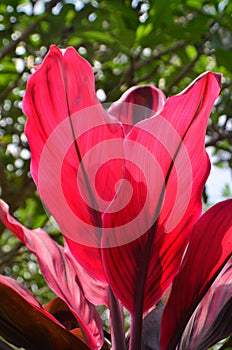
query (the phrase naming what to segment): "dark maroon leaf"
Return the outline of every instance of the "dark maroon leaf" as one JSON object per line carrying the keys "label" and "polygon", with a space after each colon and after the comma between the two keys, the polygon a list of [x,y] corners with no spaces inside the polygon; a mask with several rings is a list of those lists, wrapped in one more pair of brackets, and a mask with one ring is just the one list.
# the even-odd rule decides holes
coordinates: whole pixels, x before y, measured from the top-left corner
{"label": "dark maroon leaf", "polygon": [[8,277],[2,276],[0,278],[0,298],[1,302],[0,315],[0,335],[13,344],[19,347],[23,347],[29,350],[39,350],[43,349],[50,350],[71,350],[75,349],[80,350],[87,350],[89,349],[86,344],[63,327],[56,319],[42,308],[33,295],[18,283]]}
{"label": "dark maroon leaf", "polygon": [[[228,302],[228,288],[231,287],[231,271],[227,266],[232,250],[232,200],[227,200],[216,205],[209,209],[201,218],[194,227],[187,251],[179,273],[174,280],[171,293],[164,311],[161,330],[161,349],[166,350],[174,350],[179,342],[192,315],[202,309],[207,302],[202,299],[205,295],[214,299],[213,305],[209,302],[209,310],[203,310],[196,324],[198,328],[197,334],[193,335],[191,342],[196,345],[201,341],[200,330],[204,333],[210,326],[224,304]],[[219,287],[223,294],[218,300],[219,291],[210,290],[211,286],[214,288]],[[230,279],[229,286],[220,286],[220,283],[227,285],[226,279]],[[226,264],[228,271],[225,274],[223,269]],[[222,274],[219,280],[216,279],[221,271]],[[209,318],[205,325],[206,313]],[[213,284],[215,280],[216,287]]]}
{"label": "dark maroon leaf", "polygon": [[190,320],[181,338],[179,350],[192,349],[204,350],[221,340],[231,335],[232,331],[232,258],[231,258],[220,273],[204,297],[196,310]]}
{"label": "dark maroon leaf", "polygon": [[159,350],[160,348],[160,330],[161,322],[164,306],[163,304],[160,304],[145,317],[143,321],[142,338],[142,350]]}
{"label": "dark maroon leaf", "polygon": [[55,298],[44,307],[46,311],[47,311],[55,317],[65,328],[69,330],[77,328],[80,328],[78,321],[63,300],[59,298]]}

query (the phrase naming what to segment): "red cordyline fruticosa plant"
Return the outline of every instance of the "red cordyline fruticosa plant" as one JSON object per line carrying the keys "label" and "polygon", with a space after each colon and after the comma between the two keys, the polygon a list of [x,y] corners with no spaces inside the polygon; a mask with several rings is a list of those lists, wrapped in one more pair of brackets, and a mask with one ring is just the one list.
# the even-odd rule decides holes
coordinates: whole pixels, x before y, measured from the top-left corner
{"label": "red cordyline fruticosa plant", "polygon": [[[56,220],[64,237],[64,246],[60,246],[42,229],[31,230],[23,226],[11,216],[5,203],[0,201],[0,217],[5,226],[35,254],[44,278],[57,297],[43,308],[29,291],[12,278],[0,276],[0,334],[12,344],[28,349],[103,349],[126,350],[154,349],[169,350],[203,350],[232,334],[232,199],[217,204],[202,215],[202,191],[210,170],[209,159],[204,148],[205,132],[210,111],[220,92],[221,74],[206,72],[199,77],[181,93],[166,99],[163,93],[153,85],[144,85],[131,88],[107,110],[100,103],[95,94],[93,70],[88,62],[70,47],[64,51],[52,46],[43,62],[30,77],[23,102],[23,110],[27,118],[25,130],[31,150],[31,172],[41,198],[46,207]],[[96,305],[104,305],[110,309],[110,333],[106,336]],[[127,309],[131,316],[131,326],[129,332],[125,337],[123,309]]]}

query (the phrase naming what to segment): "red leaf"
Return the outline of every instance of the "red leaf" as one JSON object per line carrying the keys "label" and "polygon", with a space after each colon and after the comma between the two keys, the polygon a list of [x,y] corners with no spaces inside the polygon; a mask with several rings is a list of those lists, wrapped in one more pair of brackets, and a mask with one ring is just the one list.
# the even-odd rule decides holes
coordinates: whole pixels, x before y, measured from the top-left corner
{"label": "red leaf", "polygon": [[[175,349],[185,328],[187,323],[205,294],[231,255],[232,249],[232,219],[231,215],[232,209],[232,200],[227,200],[214,206],[203,215],[194,227],[186,254],[180,271],[174,280],[172,290],[164,312],[162,323],[161,341],[162,349],[167,350]],[[207,298],[212,298],[215,292],[217,302],[208,315],[211,319],[207,320],[212,324],[212,320],[215,316],[215,312],[219,312],[218,304],[220,293],[220,289],[216,291],[212,289],[202,302],[208,303]],[[196,327],[202,327],[204,332],[204,326],[205,316],[203,317],[205,310],[203,303],[198,311],[200,319]],[[231,278],[231,268],[226,274],[224,271],[224,277],[216,282],[216,287],[225,283],[226,278]],[[226,289],[222,288],[222,294],[226,293]],[[203,322],[201,326],[199,322]],[[200,315],[202,309],[203,313]],[[206,325],[206,332],[208,326]]]}
{"label": "red leaf", "polygon": [[44,310],[30,292],[16,281],[5,276],[0,276],[0,297],[1,301],[0,316],[0,333],[5,339],[13,344],[30,350],[34,350],[43,348],[47,350],[58,350],[73,349],[86,350],[90,349],[85,344],[85,343],[64,328],[54,317]]}
{"label": "red leaf", "polygon": [[153,85],[143,85],[139,86],[132,87],[126,91],[118,101],[112,103],[108,111],[109,115],[114,117],[123,123],[125,128],[126,133],[128,133],[134,125],[146,118],[153,117],[161,112],[164,106],[165,102],[165,96],[161,90],[157,88]]}
{"label": "red leaf", "polygon": [[[92,304],[97,305],[104,305],[109,306],[109,296],[108,283],[99,280],[93,276],[78,263],[77,259],[74,258],[67,245],[66,244],[64,253],[73,263],[74,268],[83,289],[84,294],[85,296]],[[94,262],[94,257],[92,256],[90,261],[93,260]],[[77,251],[77,257],[78,259],[78,249]]]}
{"label": "red leaf", "polygon": [[180,350],[193,349],[203,350],[208,348],[223,339],[231,335],[232,331],[232,258],[231,257],[213,283],[195,311],[187,325],[181,339],[179,348]]}
{"label": "red leaf", "polygon": [[[115,294],[132,314],[137,315],[150,309],[161,297],[170,285],[178,270],[192,228],[201,213],[201,199],[202,191],[209,172],[209,160],[204,148],[205,132],[209,115],[214,102],[220,91],[217,74],[206,73],[192,84],[181,94],[169,98],[166,103],[160,115],[145,120],[136,125],[127,136],[124,143],[125,158],[129,159],[125,165],[125,178],[133,185],[133,199],[124,210],[117,211],[116,201],[112,202],[111,213],[105,213],[103,217],[104,227],[114,227],[110,237],[105,234],[103,242],[104,246],[114,245],[115,247],[103,250],[104,265],[109,282]],[[135,218],[139,211],[143,212],[138,221],[132,222],[133,214]],[[121,225],[126,228],[121,231]],[[125,225],[128,220],[129,224]]]}
{"label": "red leaf", "polygon": [[[23,110],[28,117],[25,132],[29,141],[32,156],[31,171],[41,198],[50,212],[56,219],[74,255],[78,256],[78,260],[89,273],[105,282],[105,273],[102,265],[100,247],[101,214],[109,203],[100,206],[96,197],[97,195],[105,201],[111,201],[115,195],[114,185],[122,176],[122,169],[121,160],[108,164],[98,173],[95,190],[94,183],[90,177],[94,170],[101,165],[105,155],[108,156],[109,147],[105,146],[108,140],[117,138],[119,151],[123,135],[122,128],[119,122],[109,118],[97,99],[94,89],[94,75],[90,64],[71,47],[66,50],[64,54],[57,47],[52,46],[43,62],[29,80],[23,102]],[[91,149],[97,145],[99,149],[91,153]],[[109,187],[105,186],[107,180]]]}
{"label": "red leaf", "polygon": [[77,275],[72,261],[65,255],[63,247],[59,246],[43,229],[30,230],[26,228],[18,222],[9,214],[7,205],[2,201],[0,201],[0,218],[6,227],[14,233],[16,237],[22,241],[28,248],[32,252],[36,255],[40,268],[45,279],[50,288],[68,305],[70,309],[77,319],[90,347],[94,349],[100,348],[103,342],[103,331],[100,317],[95,308],[85,297],[82,287]]}

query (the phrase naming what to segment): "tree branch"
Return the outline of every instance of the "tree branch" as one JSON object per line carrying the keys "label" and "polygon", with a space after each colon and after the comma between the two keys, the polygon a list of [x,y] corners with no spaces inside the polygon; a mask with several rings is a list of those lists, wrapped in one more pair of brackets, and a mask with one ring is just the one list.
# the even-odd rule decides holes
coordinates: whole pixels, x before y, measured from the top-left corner
{"label": "tree branch", "polygon": [[1,196],[3,197],[9,192],[10,186],[5,169],[2,161],[0,157],[0,182]]}
{"label": "tree branch", "polygon": [[16,79],[17,80],[12,81],[8,86],[0,95],[0,103],[4,103],[3,102],[8,96],[12,91],[12,90],[18,86],[19,86],[22,76],[24,72],[23,72],[19,74],[18,75]]}
{"label": "tree branch", "polygon": [[[45,19],[40,17],[37,21],[29,24],[26,28],[16,40],[12,41],[6,46],[1,49],[3,50],[0,50],[0,59],[4,58],[5,56],[9,54],[16,49],[17,45],[22,41],[25,41],[28,37],[28,36],[34,32],[36,28],[42,20],[44,20]],[[51,12],[52,8],[62,1],[58,0],[54,0],[47,3],[46,8],[45,15],[45,17],[47,12]]]}
{"label": "tree branch", "polygon": [[140,83],[141,82],[151,80],[151,79],[156,73],[159,67],[157,65],[153,70],[147,73],[147,74],[140,78],[135,80],[135,83],[136,85]]}
{"label": "tree branch", "polygon": [[12,41],[6,46],[1,49],[3,50],[0,50],[0,59],[4,58],[5,56],[9,54],[16,49],[17,46],[20,42],[25,40],[28,36],[34,32],[36,28],[40,21],[36,21],[38,22],[34,22],[28,25],[27,27],[16,40]]}
{"label": "tree branch", "polygon": [[160,52],[155,54],[149,58],[140,62],[136,63],[134,68],[136,69],[134,70],[138,70],[151,63],[155,60],[157,60],[161,58],[162,56],[175,52],[180,49],[186,46],[186,43],[182,41],[180,41],[175,45],[165,50],[161,51]]}
{"label": "tree branch", "polygon": [[197,54],[195,58],[191,61],[189,63],[187,66],[184,66],[180,73],[172,82],[166,89],[167,93],[171,93],[170,92],[174,86],[176,86],[186,75],[189,71],[191,71],[194,66],[199,59],[203,52],[203,49],[200,45],[197,50]]}
{"label": "tree branch", "polygon": [[[155,54],[149,58],[145,60],[136,63],[136,59],[134,60],[132,65],[130,65],[128,69],[126,69],[120,80],[118,85],[113,88],[108,94],[108,99],[111,99],[117,91],[119,91],[121,86],[126,83],[129,79],[129,83],[128,86],[134,85],[136,81],[131,81],[131,77],[133,76],[133,73],[137,71],[147,65],[148,65],[154,61],[159,59],[163,56],[177,51],[179,49],[186,46],[185,42],[181,41],[172,47]],[[154,69],[153,71],[147,74],[148,75],[149,74],[148,78],[152,75],[154,74]],[[146,79],[146,76],[137,81],[138,82]]]}
{"label": "tree branch", "polygon": [[3,265],[5,265],[9,266],[9,263],[12,263],[12,259],[17,255],[21,247],[22,247],[25,245],[21,242],[17,242],[11,250],[7,253],[5,253],[1,252],[0,257],[1,274],[2,272],[3,274]]}

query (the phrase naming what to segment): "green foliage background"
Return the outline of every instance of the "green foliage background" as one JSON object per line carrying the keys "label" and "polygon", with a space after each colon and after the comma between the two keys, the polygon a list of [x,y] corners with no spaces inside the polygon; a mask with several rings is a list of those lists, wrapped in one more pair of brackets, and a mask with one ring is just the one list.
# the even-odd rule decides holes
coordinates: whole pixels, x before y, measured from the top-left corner
{"label": "green foliage background", "polygon": [[[37,195],[29,171],[30,154],[26,138],[23,132],[25,120],[21,108],[26,82],[31,72],[31,68],[41,62],[51,43],[63,48],[71,45],[93,65],[96,79],[96,89],[99,97],[106,102],[113,102],[129,87],[137,84],[154,83],[168,95],[178,93],[198,75],[206,70],[220,71],[224,76],[222,93],[215,106],[209,122],[206,141],[206,146],[211,148],[215,156],[214,161],[220,167],[232,167],[232,27],[232,2],[228,0],[157,0],[151,1],[147,0],[93,1],[86,0],[68,1],[23,0],[19,1],[2,0],[0,4],[0,197],[10,204],[11,211],[22,223],[31,228],[42,226],[46,228],[56,240],[62,242],[60,232],[48,217]],[[14,277],[26,285],[45,304],[53,295],[46,286],[40,273],[35,258],[0,224],[0,272]],[[224,196],[231,196],[231,189],[229,184],[225,187]],[[207,203],[207,192],[204,198]]]}

